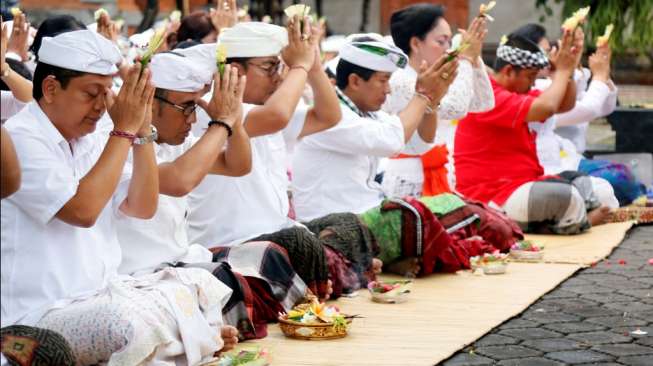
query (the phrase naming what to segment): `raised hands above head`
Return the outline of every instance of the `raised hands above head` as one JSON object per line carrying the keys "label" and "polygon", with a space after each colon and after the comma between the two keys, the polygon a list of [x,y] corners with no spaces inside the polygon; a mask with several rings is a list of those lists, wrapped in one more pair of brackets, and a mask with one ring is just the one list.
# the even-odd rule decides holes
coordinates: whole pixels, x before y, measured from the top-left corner
{"label": "raised hands above head", "polygon": [[109,114],[114,124],[116,130],[132,134],[135,134],[143,129],[148,128],[151,121],[146,119],[151,118],[152,102],[155,89],[151,82],[151,73],[149,69],[146,69],[141,72],[142,64],[136,63],[128,69],[126,79],[117,96],[108,88],[105,93],[105,103]]}
{"label": "raised hands above head", "polygon": [[467,30],[458,30],[463,36],[463,41],[470,45],[459,55],[463,58],[467,58],[475,66],[479,66],[480,59],[482,51],[483,43],[487,34],[487,20],[483,17],[476,17],[472,21]]}
{"label": "raised hands above head", "polygon": [[236,0],[217,0],[217,9],[210,9],[209,14],[213,25],[218,32],[225,28],[233,27],[238,21],[238,9]]}
{"label": "raised hands above head", "polygon": [[29,59],[28,47],[29,48],[28,42],[30,29],[30,24],[27,20],[25,14],[21,12],[16,14],[13,19],[12,31],[10,36],[9,36],[6,52],[12,52],[20,56],[20,57],[23,62]]}
{"label": "raised hands above head", "polygon": [[[316,54],[315,49],[317,46],[317,38],[312,32],[312,27],[310,17],[304,17],[303,21],[297,16],[289,19],[287,25],[288,39],[289,43],[282,51],[282,58],[285,64],[291,68],[302,68],[308,72],[314,65]],[[303,24],[303,30],[301,27]]]}
{"label": "raised hands above head", "polygon": [[212,120],[225,122],[232,128],[241,121],[243,97],[247,78],[243,75],[239,77],[237,68],[230,65],[225,65],[224,73],[221,77],[217,71],[214,76],[214,84],[212,97],[208,103],[202,99],[197,100],[198,105],[205,110]]}

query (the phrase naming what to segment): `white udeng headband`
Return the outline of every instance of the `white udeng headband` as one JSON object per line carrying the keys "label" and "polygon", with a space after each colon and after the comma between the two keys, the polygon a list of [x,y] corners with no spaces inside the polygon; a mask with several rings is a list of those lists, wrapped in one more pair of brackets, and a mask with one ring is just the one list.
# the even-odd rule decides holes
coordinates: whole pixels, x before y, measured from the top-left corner
{"label": "white udeng headband", "polygon": [[500,45],[497,49],[497,57],[515,66],[523,68],[536,68],[540,69],[549,66],[549,61],[544,52],[533,52],[505,45]]}

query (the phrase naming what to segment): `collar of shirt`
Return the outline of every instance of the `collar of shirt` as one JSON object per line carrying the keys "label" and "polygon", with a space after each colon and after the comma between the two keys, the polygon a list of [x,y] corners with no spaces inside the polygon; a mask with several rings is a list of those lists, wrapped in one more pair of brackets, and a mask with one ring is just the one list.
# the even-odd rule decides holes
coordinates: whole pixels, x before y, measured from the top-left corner
{"label": "collar of shirt", "polygon": [[366,117],[376,119],[376,115],[374,113],[370,112],[364,112],[359,109],[351,99],[342,92],[342,90],[337,87],[336,86],[335,90],[338,97],[341,103],[348,107],[351,110],[361,117]]}
{"label": "collar of shirt", "polygon": [[[88,152],[94,148],[96,141],[85,136],[78,139],[75,139],[69,142],[65,138],[54,125],[49,118],[40,107],[38,103],[35,101],[29,104],[28,107],[33,116],[37,119],[39,128],[43,131],[47,138],[55,144],[60,146],[65,150],[70,152],[74,156],[80,156]],[[95,131],[92,133],[88,135],[95,134]]]}

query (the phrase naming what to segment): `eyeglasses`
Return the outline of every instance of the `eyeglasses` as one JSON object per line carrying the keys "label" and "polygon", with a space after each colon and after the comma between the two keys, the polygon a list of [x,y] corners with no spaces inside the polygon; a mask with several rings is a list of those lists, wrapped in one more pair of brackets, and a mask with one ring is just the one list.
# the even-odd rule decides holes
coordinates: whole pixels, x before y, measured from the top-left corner
{"label": "eyeglasses", "polygon": [[279,74],[282,65],[281,62],[277,62],[273,64],[271,63],[267,64],[270,66],[263,66],[266,64],[259,64],[251,62],[247,62],[247,65],[251,65],[257,67],[262,70],[270,77]]}
{"label": "eyeglasses", "polygon": [[187,117],[193,114],[196,109],[198,106],[195,102],[191,105],[187,105],[185,106],[176,104],[164,98],[159,96],[155,96],[155,99],[159,100],[171,106],[180,111]]}

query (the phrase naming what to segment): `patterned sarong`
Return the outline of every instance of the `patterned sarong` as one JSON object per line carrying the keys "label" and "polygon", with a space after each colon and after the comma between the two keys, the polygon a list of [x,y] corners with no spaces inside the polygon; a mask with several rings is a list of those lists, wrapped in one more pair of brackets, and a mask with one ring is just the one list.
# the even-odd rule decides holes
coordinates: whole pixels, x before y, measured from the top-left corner
{"label": "patterned sarong", "polygon": [[73,366],[76,364],[73,352],[69,344],[64,337],[54,331],[21,325],[14,325],[0,329],[0,333],[2,348],[2,352],[6,357],[10,365],[30,366],[31,365],[48,365]]}

